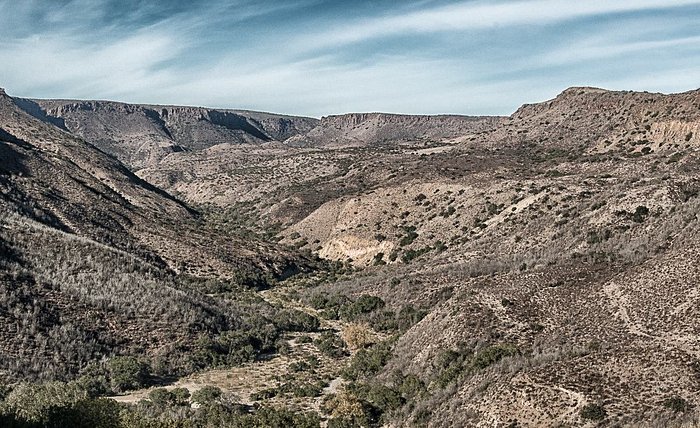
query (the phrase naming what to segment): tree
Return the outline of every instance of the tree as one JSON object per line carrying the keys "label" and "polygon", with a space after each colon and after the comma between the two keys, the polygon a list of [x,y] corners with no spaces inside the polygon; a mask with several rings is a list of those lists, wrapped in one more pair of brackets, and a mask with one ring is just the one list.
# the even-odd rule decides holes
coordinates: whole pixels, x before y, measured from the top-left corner
{"label": "tree", "polygon": [[134,357],[114,357],[109,362],[110,377],[112,388],[117,392],[136,389],[146,385],[150,372],[148,365],[140,361]]}
{"label": "tree", "polygon": [[220,388],[212,386],[204,386],[204,387],[192,393],[192,401],[204,405],[210,404],[221,398],[222,392]]}

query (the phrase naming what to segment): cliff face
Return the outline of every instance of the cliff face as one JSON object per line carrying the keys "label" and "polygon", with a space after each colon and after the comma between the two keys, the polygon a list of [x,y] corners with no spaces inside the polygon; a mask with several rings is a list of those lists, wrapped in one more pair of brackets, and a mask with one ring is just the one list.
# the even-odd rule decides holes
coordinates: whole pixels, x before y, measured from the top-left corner
{"label": "cliff face", "polygon": [[82,138],[136,170],[155,164],[171,153],[192,150],[201,150],[220,144],[257,144],[276,140],[281,141],[309,130],[317,124],[316,119],[242,111],[222,110],[193,107],[138,105],[104,101],[38,100],[19,99],[18,103],[24,110],[40,120],[59,126]]}
{"label": "cliff face", "polygon": [[[46,226],[125,251],[176,269],[199,273],[203,269],[225,276],[246,266],[262,270],[285,270],[287,256],[272,248],[265,248],[260,242],[231,240],[214,244],[220,238],[198,228],[198,214],[182,202],[138,177],[115,158],[104,153],[82,139],[54,125],[27,113],[27,101],[19,101],[0,93],[0,217],[7,213],[42,223]],[[123,134],[119,138],[133,137],[136,142],[142,132],[150,131],[153,140],[173,141],[168,135],[168,129],[143,114],[141,107],[97,102],[81,102],[46,111],[47,116],[89,111],[107,115],[114,111],[116,123],[93,121],[93,130],[100,126],[107,135],[116,128],[132,130],[130,134]],[[77,126],[75,122],[67,121],[66,128]],[[213,244],[201,246],[203,240]],[[119,115],[134,118],[132,122]],[[80,131],[89,132],[84,128],[78,127]]]}
{"label": "cliff face", "polygon": [[493,129],[504,119],[500,117],[478,117],[447,115],[430,116],[426,115],[405,115],[378,113],[353,113],[323,117],[318,126],[307,134],[293,139],[298,143],[329,146],[362,146],[394,141],[413,139],[432,140],[460,137],[468,134],[481,132]]}
{"label": "cliff face", "polygon": [[506,119],[501,117],[476,117],[449,115],[430,116],[424,115],[404,115],[377,113],[362,113],[328,116],[320,120],[308,118],[238,110],[221,110],[196,107],[140,105],[103,101],[39,100],[19,99],[18,104],[34,117],[62,128],[82,138],[136,170],[155,165],[172,153],[203,150],[221,144],[258,144],[275,141],[292,146],[363,146],[408,140],[431,141],[449,139],[492,130]]}
{"label": "cliff face", "polygon": [[490,134],[475,138],[465,145],[472,147],[503,147],[536,146],[546,150],[575,150],[579,152],[600,153],[622,150],[626,152],[666,151],[698,145],[698,128],[700,124],[700,91],[696,90],[683,93],[667,95],[655,93],[622,91],[608,91],[603,89],[574,87],[564,91],[555,98],[541,103],[523,105],[505,121],[503,125]]}

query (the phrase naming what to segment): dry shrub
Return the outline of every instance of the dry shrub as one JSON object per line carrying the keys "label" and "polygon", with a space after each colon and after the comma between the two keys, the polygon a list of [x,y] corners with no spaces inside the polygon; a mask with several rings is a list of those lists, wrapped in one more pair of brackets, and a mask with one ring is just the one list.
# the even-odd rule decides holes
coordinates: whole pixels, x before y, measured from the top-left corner
{"label": "dry shrub", "polygon": [[365,324],[356,323],[352,323],[342,329],[341,335],[344,340],[352,350],[362,349],[372,344],[376,343],[376,337],[372,330]]}
{"label": "dry shrub", "polygon": [[348,418],[346,419],[361,418],[364,416],[364,410],[361,402],[353,395],[344,390],[330,397],[324,404],[324,410],[328,412],[333,418]]}

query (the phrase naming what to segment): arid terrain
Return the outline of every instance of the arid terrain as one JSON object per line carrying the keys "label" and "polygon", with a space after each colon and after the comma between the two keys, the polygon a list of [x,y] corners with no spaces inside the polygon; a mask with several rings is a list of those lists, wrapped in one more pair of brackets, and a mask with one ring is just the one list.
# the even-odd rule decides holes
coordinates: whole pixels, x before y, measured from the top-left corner
{"label": "arid terrain", "polygon": [[29,99],[0,95],[0,426],[230,427],[487,427],[700,426],[700,90],[668,95],[573,87],[549,101],[524,105],[508,117],[426,116],[362,113],[310,118],[246,111],[94,101]]}

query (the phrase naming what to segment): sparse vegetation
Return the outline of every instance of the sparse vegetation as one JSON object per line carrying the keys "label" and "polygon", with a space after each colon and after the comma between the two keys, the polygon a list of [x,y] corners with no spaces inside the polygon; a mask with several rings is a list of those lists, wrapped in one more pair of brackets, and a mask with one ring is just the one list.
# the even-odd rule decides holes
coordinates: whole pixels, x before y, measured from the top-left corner
{"label": "sparse vegetation", "polygon": [[[693,359],[698,241],[700,207],[695,130],[700,103],[695,92],[672,95],[609,92],[579,87],[541,105],[525,106],[508,118],[356,116],[309,119],[167,107],[179,112],[162,121],[160,108],[45,101],[69,129],[57,130],[52,122],[25,112],[0,94],[0,367],[0,426],[188,427],[229,426],[375,426],[477,426],[499,421],[515,426],[530,418],[542,425],[674,425],[697,419],[696,381],[700,372]],[[167,129],[176,149],[152,144]],[[110,157],[70,135],[87,135]],[[127,160],[146,182],[113,159]],[[273,144],[255,143],[263,135]]]}

